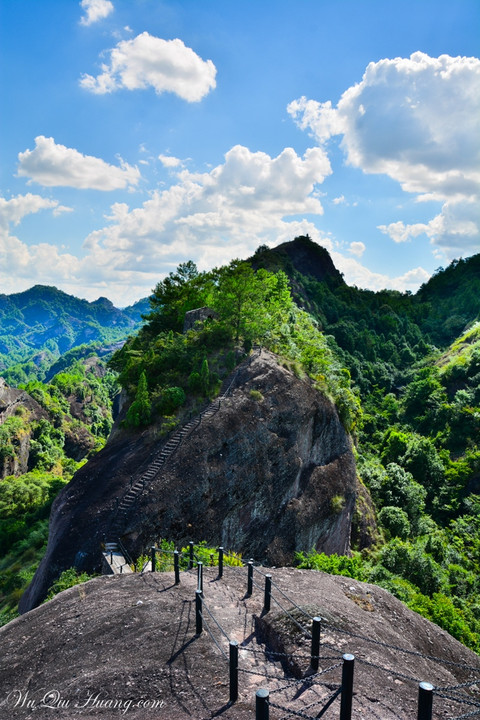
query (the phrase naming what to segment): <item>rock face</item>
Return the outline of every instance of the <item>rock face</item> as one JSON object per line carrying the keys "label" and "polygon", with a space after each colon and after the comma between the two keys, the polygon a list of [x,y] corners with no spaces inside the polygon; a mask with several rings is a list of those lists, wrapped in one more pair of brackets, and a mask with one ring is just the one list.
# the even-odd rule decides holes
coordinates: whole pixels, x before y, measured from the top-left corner
{"label": "rock face", "polygon": [[[439,689],[433,701],[434,719],[464,717],[479,701],[480,658],[429,621],[422,618],[383,589],[344,577],[333,577],[320,572],[290,568],[256,568],[252,595],[246,595],[246,569],[226,567],[220,580],[215,567],[205,567],[204,601],[223,632],[206,616],[217,646],[207,631],[196,635],[195,608],[196,574],[182,571],[179,585],[174,584],[173,572],[121,575],[97,578],[64,591],[47,603],[0,628],[0,718],[7,720],[40,720],[84,718],[147,720],[205,720],[216,717],[226,720],[251,720],[255,715],[255,692],[260,688],[269,688],[272,702],[287,708],[287,712],[272,709],[269,717],[316,717],[340,683],[343,653],[355,655],[354,689],[352,718],[367,720],[412,720],[417,717],[418,682],[427,680]],[[229,677],[227,637],[239,643],[238,702],[229,705]],[[319,674],[312,677],[309,667],[311,617],[322,617]],[[263,571],[272,575],[274,595],[269,612],[263,610]],[[324,717],[338,719],[340,702],[338,698]]]}
{"label": "rock face", "polygon": [[[25,391],[9,387],[3,378],[0,377],[0,426],[9,418],[14,417],[18,412],[27,411],[32,420],[48,419],[48,415],[42,407],[29,395]],[[15,452],[2,458],[2,462],[0,466],[0,480],[10,475],[19,475],[27,472],[30,447],[30,433],[20,433],[14,440]]]}
{"label": "rock face", "polygon": [[[181,543],[203,540],[274,565],[290,563],[296,551],[315,549],[329,553],[345,553],[349,551],[353,516],[359,489],[351,443],[338,418],[335,408],[327,398],[316,391],[308,379],[300,379],[281,365],[273,354],[262,350],[243,363],[227,381],[230,385],[229,393],[214,406],[216,411],[203,417],[195,429],[189,432],[159,471],[147,480],[142,491],[130,506],[118,534],[132,553],[138,553],[160,536]],[[100,569],[100,545],[118,527],[117,504],[138,478],[144,476],[169,439],[158,440],[153,429],[140,434],[115,432],[107,446],[81,469],[56,499],[52,511],[47,553],[20,604],[21,612],[33,608],[43,599],[49,586],[62,570],[72,566],[91,571]]]}

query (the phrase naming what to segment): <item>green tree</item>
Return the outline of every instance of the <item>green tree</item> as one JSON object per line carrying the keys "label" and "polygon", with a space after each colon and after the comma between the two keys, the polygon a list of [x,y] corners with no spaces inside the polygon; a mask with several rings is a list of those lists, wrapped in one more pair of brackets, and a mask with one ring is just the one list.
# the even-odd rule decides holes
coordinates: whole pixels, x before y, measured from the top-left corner
{"label": "green tree", "polygon": [[185,313],[190,310],[207,305],[212,287],[212,276],[208,273],[200,273],[194,262],[190,261],[179,265],[176,272],[171,272],[165,279],[158,283],[149,299],[151,307],[151,312],[145,316],[149,329],[154,333],[171,330],[178,332],[182,331]]}
{"label": "green tree", "polygon": [[138,427],[146,425],[150,422],[151,416],[151,407],[145,371],[141,372],[139,380],[135,399],[131,405],[127,412],[126,419],[128,425],[134,427]]}
{"label": "green tree", "polygon": [[388,538],[397,537],[404,540],[408,538],[411,529],[409,519],[407,513],[399,507],[393,506],[384,506],[380,511],[377,518],[386,531]]}

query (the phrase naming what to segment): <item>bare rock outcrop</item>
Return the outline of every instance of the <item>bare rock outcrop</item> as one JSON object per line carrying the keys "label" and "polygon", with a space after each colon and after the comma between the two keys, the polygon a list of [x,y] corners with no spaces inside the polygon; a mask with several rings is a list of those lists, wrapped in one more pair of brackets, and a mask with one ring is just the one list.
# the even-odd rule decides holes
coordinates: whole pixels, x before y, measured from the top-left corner
{"label": "bare rock outcrop", "polygon": [[[353,717],[368,720],[413,720],[417,715],[418,683],[425,680],[435,685],[434,720],[467,716],[480,702],[480,658],[429,621],[413,612],[382,588],[338,576],[291,568],[256,568],[252,595],[246,595],[246,569],[225,567],[222,580],[217,577],[217,568],[207,567],[204,579],[204,600],[218,627],[205,609],[204,613],[215,641],[206,630],[196,635],[195,606],[196,573],[182,572],[177,586],[171,572],[100,577],[69,589],[43,605],[0,628],[0,717],[11,720],[70,720],[74,718],[182,720],[220,717],[226,720],[251,720],[255,713],[255,693],[260,687],[271,690],[271,720],[296,716],[314,719],[341,683],[342,655],[347,653],[355,655]],[[239,643],[238,701],[229,705],[228,639]],[[311,617],[322,617],[318,676],[309,671]],[[269,612],[263,611],[262,572],[271,574],[275,597]],[[338,718],[340,701],[337,697],[325,717]]]}
{"label": "bare rock outcrop", "polygon": [[124,431],[116,432],[105,448],[84,466],[58,496],[52,509],[49,541],[46,555],[20,604],[21,612],[35,607],[44,597],[49,586],[62,570],[72,566],[89,571],[99,570],[101,542],[110,538],[114,529],[133,553],[139,552],[157,538],[164,537],[179,543],[202,539],[276,566],[291,562],[296,551],[315,548],[319,551],[345,553],[349,551],[353,516],[359,489],[350,439],[340,422],[334,405],[323,395],[315,390],[309,379],[297,377],[270,352],[253,353],[229,379],[230,391],[215,407],[215,412],[204,416],[194,429],[183,437],[182,442],[157,473],[150,476],[119,525],[118,504],[138,478],[143,478],[167,442],[150,430],[142,434]]}

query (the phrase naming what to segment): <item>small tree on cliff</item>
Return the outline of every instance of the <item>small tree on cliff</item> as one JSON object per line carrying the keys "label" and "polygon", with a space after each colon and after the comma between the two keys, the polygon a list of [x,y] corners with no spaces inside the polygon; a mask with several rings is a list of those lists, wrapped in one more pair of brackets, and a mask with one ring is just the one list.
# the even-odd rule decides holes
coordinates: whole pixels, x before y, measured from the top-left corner
{"label": "small tree on cliff", "polygon": [[142,371],[140,376],[135,399],[127,412],[126,419],[127,425],[134,427],[138,427],[146,425],[150,422],[151,414],[151,407],[145,371]]}

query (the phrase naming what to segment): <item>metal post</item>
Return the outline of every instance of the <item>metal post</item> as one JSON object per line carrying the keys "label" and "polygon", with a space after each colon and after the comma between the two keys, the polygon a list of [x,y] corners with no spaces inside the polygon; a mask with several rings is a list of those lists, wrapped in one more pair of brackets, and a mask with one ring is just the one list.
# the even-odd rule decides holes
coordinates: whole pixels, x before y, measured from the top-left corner
{"label": "metal post", "polygon": [[156,568],[156,550],[155,546],[152,546],[151,549],[151,571],[154,572],[155,572]]}
{"label": "metal post", "polygon": [[263,609],[265,613],[269,612],[271,607],[271,597],[272,577],[270,574],[266,574],[265,577],[264,603],[264,607]]}
{"label": "metal post", "polygon": [[321,618],[317,616],[312,619],[312,628],[311,632],[312,636],[311,643],[311,669],[316,673],[318,672],[319,664],[320,637],[321,627]]}
{"label": "metal post", "polygon": [[229,646],[229,700],[232,703],[236,702],[238,698],[238,641],[230,641]]}
{"label": "metal post", "polygon": [[192,569],[193,568],[194,552],[194,545],[193,541],[189,541],[189,562],[188,569]]}
{"label": "metal post", "polygon": [[197,589],[201,592],[203,593],[203,564],[200,560],[197,564]]}
{"label": "metal post", "polygon": [[181,584],[180,583],[180,579],[179,558],[179,554],[178,550],[174,550],[174,565],[175,581],[175,585]]}
{"label": "metal post", "polygon": [[196,621],[196,634],[199,635],[201,634],[203,630],[202,607],[202,592],[198,589],[196,590],[195,599]]}
{"label": "metal post", "polygon": [[343,661],[342,675],[341,696],[340,720],[351,720],[352,709],[353,689],[354,661],[354,655],[348,654],[343,654]]}
{"label": "metal post", "polygon": [[266,689],[259,689],[256,693],[256,720],[269,720],[269,691]]}
{"label": "metal post", "polygon": [[221,545],[218,549],[218,569],[219,567],[218,573],[218,577],[222,579],[223,573],[224,549]]}
{"label": "metal post", "polygon": [[432,720],[433,694],[434,686],[427,682],[422,682],[419,684],[418,703],[418,709],[417,720]]}
{"label": "metal post", "polygon": [[253,589],[253,561],[249,560],[247,564],[247,595],[252,595]]}

